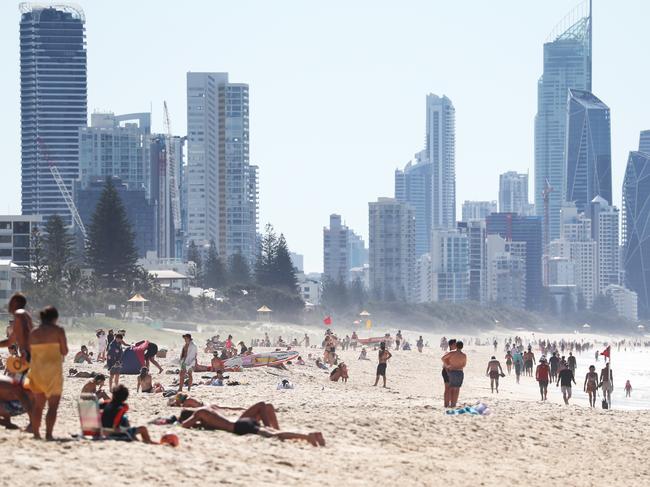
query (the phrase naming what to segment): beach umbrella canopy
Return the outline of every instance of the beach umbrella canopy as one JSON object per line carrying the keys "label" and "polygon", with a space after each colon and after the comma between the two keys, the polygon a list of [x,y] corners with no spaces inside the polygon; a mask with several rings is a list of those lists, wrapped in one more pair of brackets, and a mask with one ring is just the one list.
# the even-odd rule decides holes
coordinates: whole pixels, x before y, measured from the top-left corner
{"label": "beach umbrella canopy", "polygon": [[592,327],[588,324],[584,324],[583,327],[583,328],[587,329]]}
{"label": "beach umbrella canopy", "polygon": [[637,328],[639,329],[643,329],[645,328],[644,325],[638,325]]}
{"label": "beach umbrella canopy", "polygon": [[264,305],[257,309],[258,314],[259,313],[270,313],[273,311],[265,305]]}
{"label": "beach umbrella canopy", "polygon": [[370,316],[370,313],[368,311],[364,310],[360,313],[358,314],[361,316]]}

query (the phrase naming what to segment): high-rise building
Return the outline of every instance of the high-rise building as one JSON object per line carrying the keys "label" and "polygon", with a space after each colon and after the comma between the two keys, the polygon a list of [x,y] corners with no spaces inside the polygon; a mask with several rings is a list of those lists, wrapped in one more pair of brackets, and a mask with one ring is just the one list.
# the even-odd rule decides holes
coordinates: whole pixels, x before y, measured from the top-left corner
{"label": "high-rise building", "polygon": [[525,242],[526,246],[526,309],[533,310],[540,308],[542,295],[542,222],[540,217],[532,216],[522,216],[510,213],[495,213],[486,218],[487,235],[498,234],[508,242]]}
{"label": "high-rise building", "polygon": [[592,225],[592,238],[597,242],[598,256],[598,291],[601,295],[609,285],[618,285],[620,280],[620,272],[619,265],[620,261],[619,238],[619,210],[615,207],[611,206],[604,198],[597,196],[590,202],[590,214]]}
{"label": "high-rise building", "polygon": [[251,262],[255,259],[257,251],[256,239],[258,223],[258,168],[249,164],[249,104],[248,85],[229,83],[227,73],[202,73],[188,72],[187,77],[187,114],[188,120],[187,173],[185,178],[187,201],[187,240],[204,247],[214,240],[219,254],[227,258],[239,252]]}
{"label": "high-rise building", "polygon": [[469,239],[467,234],[455,229],[442,229],[433,231],[431,256],[432,268],[432,293],[434,301],[442,301],[461,302],[469,299],[470,270],[469,253]]}
{"label": "high-rise building", "polygon": [[461,232],[467,235],[468,239],[469,267],[469,299],[475,301],[483,303],[487,302],[487,260],[486,239],[487,237],[485,220],[473,220],[468,222],[459,222],[458,227]]}
{"label": "high-rise building", "polygon": [[564,197],[563,190],[566,186],[565,151],[568,89],[574,89],[591,91],[592,81],[592,54],[591,11],[581,12],[577,21],[574,16],[567,16],[551,35],[549,41],[544,44],[543,55],[543,73],[538,82],[538,106],[535,123],[535,208],[538,215],[544,217],[545,211],[543,193],[548,183],[553,189],[549,196],[549,240],[558,238],[560,227],[560,210]]}
{"label": "high-rise building", "polygon": [[432,213],[433,218],[432,225],[434,229],[441,228],[454,228],[456,224],[455,137],[455,109],[450,99],[445,96],[440,97],[434,94],[428,94],[426,100],[426,159],[433,164]]}
{"label": "high-rise building", "polygon": [[625,282],[625,287],[637,293],[638,297],[638,315],[644,319],[650,316],[650,262],[646,263],[646,259],[650,254],[650,209],[650,153],[631,151],[629,157],[623,183],[623,255],[622,260]]}
{"label": "high-rise building", "polygon": [[531,215],[533,210],[532,206],[529,202],[528,195],[528,174],[518,173],[514,171],[510,171],[500,175],[499,180],[499,212],[504,213],[514,213],[525,216]]}
{"label": "high-rise building", "polygon": [[369,256],[370,290],[376,299],[388,301],[413,301],[413,296],[415,273],[415,217],[414,210],[407,204],[398,201],[392,198],[380,198],[375,202],[369,202]]}
{"label": "high-rise building", "polygon": [[20,41],[21,91],[21,134],[22,166],[21,199],[22,213],[26,215],[41,215],[46,218],[58,213],[68,224],[72,224],[72,217],[64,198],[50,170],[50,165],[55,165],[68,191],[72,192],[73,182],[79,177],[79,128],[87,125],[87,64],[85,38],[85,19],[83,11],[78,7],[67,5],[57,5],[47,6],[35,3],[21,3]]}
{"label": "high-rise building", "polygon": [[507,241],[498,234],[487,235],[486,243],[487,279],[487,301],[515,308],[524,308],[526,304],[526,242],[519,242]]}
{"label": "high-rise building", "polygon": [[355,267],[362,267],[367,264],[367,251],[363,239],[343,223],[340,215],[335,214],[331,214],[330,217],[329,227],[323,227],[323,279],[338,282],[347,282],[350,278],[350,270]]}
{"label": "high-rise building", "polygon": [[618,315],[633,321],[637,321],[638,317],[638,298],[637,293],[619,285],[610,284],[610,285],[606,287],[603,293],[611,298],[616,308]]}
{"label": "high-rise building", "polygon": [[79,177],[82,187],[87,187],[90,182],[95,180],[99,177],[117,177],[132,190],[145,188],[148,198],[150,194],[150,155],[151,113],[136,113],[116,116],[112,113],[92,113],[91,118],[91,126],[79,128]]}
{"label": "high-rise building", "polygon": [[567,104],[567,120],[565,152],[566,156],[565,201],[574,202],[579,212],[588,212],[589,203],[597,196],[603,198],[608,204],[612,204],[611,146],[610,115],[610,110],[605,104],[591,93],[583,90],[570,89]]}
{"label": "high-rise building", "polygon": [[644,152],[642,153],[650,154],[650,130],[643,130],[645,131],[641,131],[640,135],[639,148],[639,152]]}
{"label": "high-rise building", "polygon": [[497,201],[475,201],[465,200],[462,206],[462,222],[468,222],[474,220],[481,220],[485,219],[487,215],[497,212]]}
{"label": "high-rise building", "polygon": [[427,151],[422,151],[415,155],[415,159],[407,164],[403,170],[395,170],[395,198],[399,201],[409,204],[415,210],[416,228],[416,253],[418,257],[430,251],[431,245],[431,234],[433,227],[433,182],[434,166],[427,160]]}
{"label": "high-rise building", "polygon": [[0,215],[0,260],[10,260],[13,264],[22,266],[29,265],[33,257],[32,252],[32,232],[37,228],[42,228],[42,217],[37,215],[28,216],[24,215]]}
{"label": "high-rise building", "polygon": [[417,303],[428,303],[434,301],[433,290],[434,292],[433,281],[432,262],[430,253],[427,253],[420,256],[416,259],[414,284],[413,301]]}

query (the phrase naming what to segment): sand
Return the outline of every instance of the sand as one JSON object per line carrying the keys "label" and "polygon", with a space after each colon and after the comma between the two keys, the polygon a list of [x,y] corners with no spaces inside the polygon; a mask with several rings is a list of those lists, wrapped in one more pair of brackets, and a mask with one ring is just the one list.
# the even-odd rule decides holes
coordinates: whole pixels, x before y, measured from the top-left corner
{"label": "sand", "polygon": [[[397,481],[404,485],[495,485],[560,482],[570,486],[650,484],[650,470],[645,449],[650,428],[650,416],[645,411],[591,410],[581,390],[571,406],[563,406],[558,388],[550,387],[548,404],[537,401],[537,388],[532,378],[522,378],[522,385],[515,384],[514,376],[502,379],[500,395],[491,394],[484,370],[492,348],[471,346],[467,348],[469,363],[460,402],[471,404],[482,399],[492,410],[491,416],[446,416],[442,407],[439,349],[428,347],[422,355],[415,351],[396,351],[388,367],[388,389],[372,387],[376,365],[375,353],[370,352],[371,361],[357,361],[357,353],[350,351],[340,353],[351,371],[348,384],[329,382],[327,373],[312,365],[293,366],[286,372],[263,367],[229,375],[248,384],[232,387],[199,386],[191,393],[204,401],[227,406],[247,406],[261,400],[276,405],[281,426],[288,430],[323,432],[328,446],[317,449],[305,443],[270,440],[255,436],[238,437],[224,432],[185,430],[177,426],[149,426],[155,440],[169,430],[180,437],[179,448],[110,441],[73,440],[71,434],[80,432],[75,400],[86,379],[67,379],[55,432],[58,442],[42,442],[16,431],[0,431],[0,455],[7,460],[2,477],[17,479],[24,485],[218,485],[374,485]],[[152,418],[177,412],[159,395],[135,394],[135,376],[126,376],[123,382],[133,389],[129,400],[131,424],[144,424]],[[277,391],[275,385],[285,376],[295,384],[295,390]],[[153,374],[168,385],[173,376]],[[162,365],[168,365],[178,353],[176,349]],[[77,368],[100,371],[101,367],[88,365]],[[24,415],[15,421],[24,426],[26,422]],[[208,355],[201,353],[201,362],[207,362]]]}

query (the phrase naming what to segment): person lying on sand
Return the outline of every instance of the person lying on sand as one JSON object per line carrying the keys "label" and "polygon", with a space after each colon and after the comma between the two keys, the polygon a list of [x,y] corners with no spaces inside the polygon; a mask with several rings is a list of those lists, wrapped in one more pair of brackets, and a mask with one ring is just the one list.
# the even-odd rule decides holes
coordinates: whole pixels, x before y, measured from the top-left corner
{"label": "person lying on sand", "polygon": [[98,375],[98,374],[94,372],[82,371],[78,371],[78,370],[74,368],[70,368],[69,370],[68,377],[81,378],[93,378]]}
{"label": "person lying on sand", "polygon": [[178,407],[199,408],[204,406],[203,402],[186,394],[182,393],[178,393],[170,398],[168,402],[168,406],[173,407]]}
{"label": "person lying on sand", "polygon": [[80,351],[78,351],[75,355],[74,360],[73,360],[75,364],[80,364],[87,363],[92,364],[92,361],[87,348],[85,345],[82,345]]}
{"label": "person lying on sand", "polygon": [[221,408],[210,406],[197,409],[182,409],[179,420],[184,428],[201,428],[209,430],[217,430],[229,432],[238,435],[254,434],[269,438],[277,438],[281,440],[301,440],[309,442],[312,446],[325,446],[325,441],[321,432],[313,432],[308,434],[280,431],[275,409],[272,404],[261,402],[252,406],[243,412],[236,421],[231,421],[220,413]]}
{"label": "person lying on sand", "polygon": [[102,389],[105,384],[106,376],[102,374],[97,374],[94,378],[89,381],[83,386],[81,390],[81,394],[93,394],[99,399],[110,400],[110,397]]}
{"label": "person lying on sand", "polygon": [[102,428],[111,428],[116,430],[108,436],[118,439],[123,437],[132,440],[138,439],[136,435],[140,435],[144,443],[151,444],[157,444],[151,438],[147,428],[143,426],[137,427],[131,427],[127,416],[128,406],[126,402],[129,392],[125,385],[120,384],[115,387],[112,392],[112,401],[100,404]]}
{"label": "person lying on sand", "polygon": [[32,400],[29,392],[24,389],[22,385],[14,381],[8,377],[0,377],[0,425],[4,426],[8,429],[18,429],[18,426],[11,422],[11,417],[25,413],[30,413],[32,406]]}
{"label": "person lying on sand", "polygon": [[348,379],[348,374],[347,367],[345,363],[341,362],[330,374],[330,380],[336,382],[340,380],[346,384]]}

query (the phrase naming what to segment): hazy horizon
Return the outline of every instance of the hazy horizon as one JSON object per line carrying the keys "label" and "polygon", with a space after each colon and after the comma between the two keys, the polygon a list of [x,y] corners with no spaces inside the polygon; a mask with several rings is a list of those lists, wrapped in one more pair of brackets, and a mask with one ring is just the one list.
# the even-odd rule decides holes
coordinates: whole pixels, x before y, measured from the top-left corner
{"label": "hazy horizon", "polygon": [[[260,166],[260,229],[269,221],[287,237],[291,250],[305,255],[305,271],[322,270],[322,229],[331,213],[340,213],[351,228],[367,238],[368,202],[382,196],[393,196],[393,170],[404,165],[424,144],[426,93],[447,94],[456,108],[457,220],[464,200],[497,200],[499,174],[508,170],[529,171],[531,201],[533,192],[533,124],[536,111],[537,81],[542,72],[542,46],[552,29],[578,2],[574,0],[533,0],[522,7],[521,1],[410,2],[407,6],[381,1],[310,3],[289,0],[280,4],[250,0],[235,3],[193,2],[191,8],[168,1],[116,2],[78,1],[86,15],[89,111],[138,112],[153,109],[153,130],[162,131],[162,100],[168,101],[174,134],[186,134],[185,72],[190,71],[228,71],[231,81],[250,84],[251,162]],[[593,92],[611,108],[614,205],[620,207],[621,185],[628,152],[637,148],[639,131],[650,127],[649,113],[648,69],[637,40],[650,18],[650,1],[634,0],[621,4],[594,0]],[[0,213],[20,212],[20,166],[19,1],[0,4],[0,56],[6,66],[0,79],[0,128],[5,144],[4,176],[0,182]]]}

